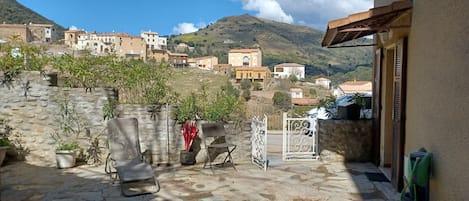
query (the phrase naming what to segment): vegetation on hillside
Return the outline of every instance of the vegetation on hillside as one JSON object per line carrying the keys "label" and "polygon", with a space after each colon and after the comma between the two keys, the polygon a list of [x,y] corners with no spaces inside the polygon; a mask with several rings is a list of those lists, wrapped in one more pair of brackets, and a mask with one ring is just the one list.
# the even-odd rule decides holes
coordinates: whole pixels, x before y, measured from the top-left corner
{"label": "vegetation on hillside", "polygon": [[[249,15],[240,15],[242,16],[225,17],[210,25],[193,33],[170,37],[168,44],[169,48],[173,48],[179,43],[183,42],[195,48],[193,51],[186,50],[189,55],[195,57],[199,56],[214,55],[219,58],[219,63],[227,63],[227,53],[229,49],[236,48],[246,48],[261,47],[263,54],[263,65],[271,68],[278,63],[291,62],[306,64],[306,74],[310,76],[319,75],[333,75],[337,73],[341,73],[345,74],[356,70],[358,66],[371,67],[372,59],[372,47],[338,48],[330,49],[321,47],[320,44],[324,32],[304,26],[297,26],[254,17]],[[361,39],[357,43],[370,43],[369,39]]]}

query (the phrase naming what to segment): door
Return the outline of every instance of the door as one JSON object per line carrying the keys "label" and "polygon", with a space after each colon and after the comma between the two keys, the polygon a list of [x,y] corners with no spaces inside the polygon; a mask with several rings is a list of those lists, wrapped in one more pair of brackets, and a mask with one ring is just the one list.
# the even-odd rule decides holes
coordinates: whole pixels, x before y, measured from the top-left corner
{"label": "door", "polygon": [[373,136],[373,151],[372,149],[373,154],[372,159],[374,163],[378,166],[380,162],[380,124],[381,120],[380,116],[381,106],[381,73],[382,49],[380,48],[375,51],[375,56],[373,72],[373,94],[372,103],[373,101],[372,110],[372,114]]}
{"label": "door", "polygon": [[392,183],[395,188],[399,191],[403,188],[403,163],[405,136],[405,115],[406,85],[407,51],[407,38],[403,38],[396,42],[394,54],[394,63],[393,98],[393,107],[392,111],[393,131],[393,146],[394,154],[393,152],[392,175]]}

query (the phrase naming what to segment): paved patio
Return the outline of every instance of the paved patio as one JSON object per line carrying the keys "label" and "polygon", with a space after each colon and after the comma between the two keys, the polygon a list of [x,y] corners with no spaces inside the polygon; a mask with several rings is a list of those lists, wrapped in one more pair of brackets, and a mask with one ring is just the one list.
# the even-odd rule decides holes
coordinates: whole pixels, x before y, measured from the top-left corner
{"label": "paved patio", "polygon": [[319,161],[301,162],[284,162],[280,160],[280,155],[272,156],[268,171],[266,172],[247,161],[237,163],[237,172],[233,168],[215,169],[214,173],[209,169],[202,169],[202,165],[186,166],[175,165],[168,167],[154,167],[161,184],[161,189],[159,193],[127,198],[121,196],[118,184],[111,184],[109,177],[104,172],[104,166],[96,166],[82,165],[70,169],[60,170],[53,167],[43,167],[20,162],[7,164],[0,168],[0,200],[4,201],[27,200],[58,200],[62,201],[83,200],[183,200],[322,200],[399,200],[399,195],[393,191],[390,182],[372,182],[365,176],[364,172],[377,172],[376,168],[370,163],[327,163]]}

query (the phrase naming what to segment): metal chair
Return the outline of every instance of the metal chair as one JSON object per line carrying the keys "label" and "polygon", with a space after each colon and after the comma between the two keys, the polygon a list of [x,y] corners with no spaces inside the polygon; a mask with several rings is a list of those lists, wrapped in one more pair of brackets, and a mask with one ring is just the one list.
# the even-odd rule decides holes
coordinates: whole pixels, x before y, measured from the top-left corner
{"label": "metal chair", "polygon": [[[226,142],[226,134],[223,123],[202,123],[202,129],[204,140],[204,145],[207,152],[207,156],[210,167],[213,172],[213,165],[212,163],[218,154],[227,153],[224,160],[222,164],[214,164],[217,165],[221,165],[225,166],[229,163],[236,171],[236,168],[231,153],[238,147],[234,144]],[[205,168],[207,163],[207,159],[204,164],[203,168]],[[214,140],[209,143],[208,143],[210,139]],[[215,152],[216,149],[220,152]]]}
{"label": "metal chair", "polygon": [[[124,196],[135,196],[137,195],[153,193],[155,191],[142,191],[134,188],[130,189],[125,189],[125,184],[147,181],[149,180],[156,185],[156,193],[161,189],[158,181],[151,166],[143,160],[143,157],[141,152],[138,131],[138,122],[136,118],[116,118],[108,121],[108,132],[109,150],[110,152],[106,160],[106,173],[110,174],[111,180],[112,178],[114,183],[118,176],[120,184],[121,191]],[[111,167],[115,168],[116,172],[111,171]],[[117,173],[113,179],[111,176],[115,173]]]}

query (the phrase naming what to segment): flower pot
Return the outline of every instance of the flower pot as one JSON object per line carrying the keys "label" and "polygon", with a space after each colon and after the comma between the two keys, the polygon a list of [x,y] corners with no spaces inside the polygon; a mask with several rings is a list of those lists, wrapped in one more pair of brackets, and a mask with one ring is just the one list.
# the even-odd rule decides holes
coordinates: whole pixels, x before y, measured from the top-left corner
{"label": "flower pot", "polygon": [[7,151],[9,147],[10,146],[0,146],[0,166],[1,166],[5,157]]}
{"label": "flower pot", "polygon": [[195,152],[191,151],[181,150],[180,153],[180,161],[181,165],[194,165],[196,162],[196,156]]}
{"label": "flower pot", "polygon": [[76,162],[76,151],[74,150],[56,150],[56,156],[57,168],[61,169],[63,168],[67,168],[74,167]]}

